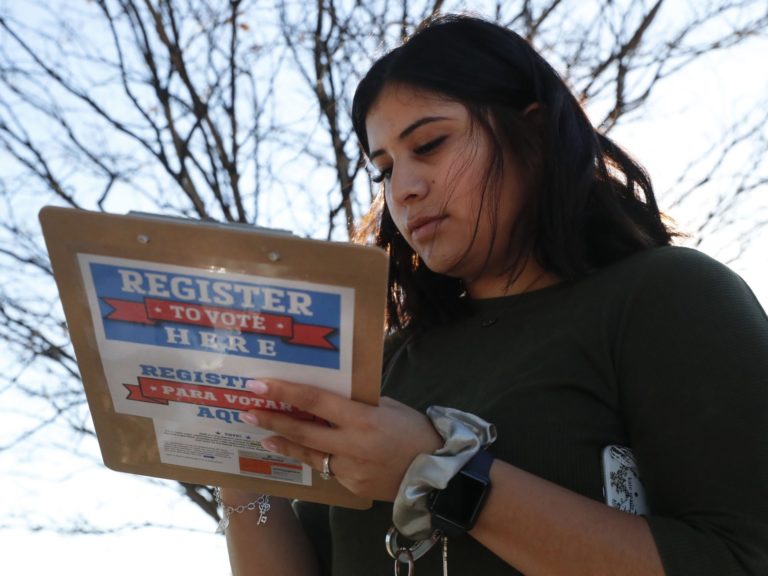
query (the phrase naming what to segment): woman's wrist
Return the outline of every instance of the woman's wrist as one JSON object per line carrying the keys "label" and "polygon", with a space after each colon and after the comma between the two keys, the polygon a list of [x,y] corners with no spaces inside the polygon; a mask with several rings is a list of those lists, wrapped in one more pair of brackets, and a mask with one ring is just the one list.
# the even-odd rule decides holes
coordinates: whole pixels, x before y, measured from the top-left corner
{"label": "woman's wrist", "polygon": [[216,502],[221,510],[221,518],[216,532],[225,533],[232,516],[248,513],[258,513],[257,525],[266,524],[268,519],[268,513],[271,507],[270,496],[265,494],[233,489],[228,490],[217,487],[214,490]]}
{"label": "woman's wrist", "polygon": [[420,454],[412,462],[402,479],[398,493],[393,505],[393,524],[402,535],[412,539],[424,539],[432,532],[432,520],[429,508],[429,496],[433,491],[445,489],[453,477],[481,450],[494,442],[496,438],[496,431],[493,425],[474,415],[451,408],[432,406],[427,409],[427,414],[436,430],[445,441],[443,446],[431,454]]}

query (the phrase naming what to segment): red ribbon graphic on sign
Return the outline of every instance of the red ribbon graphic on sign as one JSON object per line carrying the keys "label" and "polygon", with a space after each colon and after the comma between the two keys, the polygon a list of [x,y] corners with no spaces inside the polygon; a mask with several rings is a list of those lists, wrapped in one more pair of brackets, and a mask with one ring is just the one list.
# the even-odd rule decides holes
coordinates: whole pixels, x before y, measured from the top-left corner
{"label": "red ribbon graphic on sign", "polygon": [[299,410],[284,402],[277,402],[260,397],[246,390],[224,390],[216,387],[151,378],[138,377],[138,384],[123,384],[129,393],[127,399],[137,401],[167,405],[172,401],[218,408],[246,411],[256,409],[284,412],[298,419],[305,420],[320,420],[310,413]]}
{"label": "red ribbon graphic on sign", "polygon": [[286,343],[333,350],[337,348],[326,339],[336,331],[330,327],[297,323],[291,316],[285,316],[217,307],[212,307],[166,300],[146,298],[143,302],[123,300],[103,297],[103,301],[114,309],[106,318],[113,320],[152,325],[158,322],[171,322],[210,328],[232,330],[244,333],[253,333],[281,337]]}

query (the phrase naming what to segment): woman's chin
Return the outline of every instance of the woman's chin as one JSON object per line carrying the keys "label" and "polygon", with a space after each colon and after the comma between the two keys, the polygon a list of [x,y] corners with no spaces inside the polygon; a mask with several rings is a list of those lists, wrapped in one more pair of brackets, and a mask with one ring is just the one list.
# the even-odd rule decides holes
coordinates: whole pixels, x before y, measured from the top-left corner
{"label": "woman's chin", "polygon": [[459,279],[466,277],[463,272],[458,262],[454,259],[442,258],[434,256],[430,257],[420,256],[421,259],[425,266],[431,271],[437,274]]}

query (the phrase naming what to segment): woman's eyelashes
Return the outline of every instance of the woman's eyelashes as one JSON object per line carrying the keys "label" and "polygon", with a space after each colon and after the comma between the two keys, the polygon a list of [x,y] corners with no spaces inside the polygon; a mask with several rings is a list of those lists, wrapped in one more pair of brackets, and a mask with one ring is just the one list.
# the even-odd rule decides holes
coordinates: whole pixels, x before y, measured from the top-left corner
{"label": "woman's eyelashes", "polygon": [[441,136],[415,148],[414,153],[418,155],[425,155],[435,150],[446,140],[447,136]]}
{"label": "woman's eyelashes", "polygon": [[[414,154],[421,156],[427,155],[439,148],[440,145],[446,140],[448,136],[441,136],[422,145],[418,146],[413,149]],[[391,178],[392,168],[388,167],[389,168],[380,169],[370,175],[373,183],[380,183]]]}
{"label": "woman's eyelashes", "polygon": [[391,168],[387,168],[382,170],[378,170],[371,174],[371,181],[377,184],[381,183],[390,178],[391,174]]}

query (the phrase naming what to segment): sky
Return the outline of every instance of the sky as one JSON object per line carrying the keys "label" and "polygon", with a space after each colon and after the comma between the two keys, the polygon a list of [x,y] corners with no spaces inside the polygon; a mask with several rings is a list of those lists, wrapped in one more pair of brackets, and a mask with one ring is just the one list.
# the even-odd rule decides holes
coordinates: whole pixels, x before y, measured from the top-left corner
{"label": "sky", "polygon": [[[696,226],[702,214],[709,210],[718,194],[728,195],[731,183],[724,179],[709,182],[707,191],[694,202],[677,205],[673,202],[685,185],[698,179],[709,163],[705,162],[690,173],[681,185],[680,177],[690,160],[704,155],[711,143],[741,119],[745,110],[758,109],[765,119],[765,103],[768,98],[768,69],[763,65],[764,54],[768,53],[768,39],[764,37],[727,51],[711,53],[697,60],[680,73],[664,80],[655,90],[646,108],[638,115],[616,127],[610,135],[646,168],[651,177],[661,209],[674,219],[680,230],[695,236],[679,242],[696,247],[729,265],[748,282],[764,307],[768,306],[768,230],[758,231],[749,238],[743,254],[737,254],[734,239],[739,229],[756,218],[768,223],[768,203],[764,196],[755,195],[735,212],[736,224],[730,232],[717,232],[695,237]],[[749,165],[751,159],[738,154],[730,159],[731,169]]]}
{"label": "sky", "polygon": [[[644,164],[651,176],[663,210],[669,203],[667,199],[675,195],[677,179],[688,158],[695,157],[703,150],[703,145],[739,119],[742,112],[755,106],[755,102],[768,99],[768,70],[762,62],[768,50],[768,39],[763,38],[744,48],[736,48],[732,52],[716,54],[697,62],[684,72],[664,83],[654,95],[650,107],[638,121],[617,127],[612,136]],[[750,238],[744,254],[735,259],[734,244],[730,243],[732,236],[718,233],[704,236],[700,249],[729,265],[747,281],[764,307],[768,308],[768,229],[764,229]],[[685,210],[670,208],[668,212],[678,223],[684,232],[695,232],[691,223],[699,212],[708,209],[709,205],[702,203],[698,205],[685,205]],[[757,217],[768,223],[768,201],[758,196],[743,205],[737,214],[745,223]],[[728,189],[715,182],[711,188],[727,193]]]}
{"label": "sky", "polygon": [[[177,491],[173,482],[143,479],[103,468],[96,442],[91,438],[73,439],[62,426],[59,444],[54,447],[0,452],[0,471],[14,468],[15,475],[0,474],[0,493],[8,498],[0,504],[0,518],[12,518],[20,509],[28,511],[25,520],[33,524],[54,525],[78,518],[104,526],[152,524],[169,528],[123,530],[113,534],[88,536],[14,530],[0,532],[0,553],[4,574],[76,574],[86,576],[178,573],[187,576],[229,575],[224,538],[214,533],[215,523]],[[763,61],[768,47],[765,42],[752,44],[749,50],[708,59],[665,84],[654,96],[644,118],[619,128],[613,136],[647,166],[659,191],[670,190],[687,154],[698,147],[706,135],[727,126],[748,103],[768,93],[768,73]],[[731,265],[748,281],[765,307],[768,303],[768,230],[755,238],[744,256]],[[721,260],[729,260],[728,247],[712,242],[701,247]],[[765,200],[747,207],[749,215],[767,209]],[[0,422],[0,442],[10,436],[7,424]],[[71,450],[90,456],[73,461],[66,456]],[[671,213],[683,223],[687,215]],[[22,507],[15,505],[22,499],[27,503]]]}

